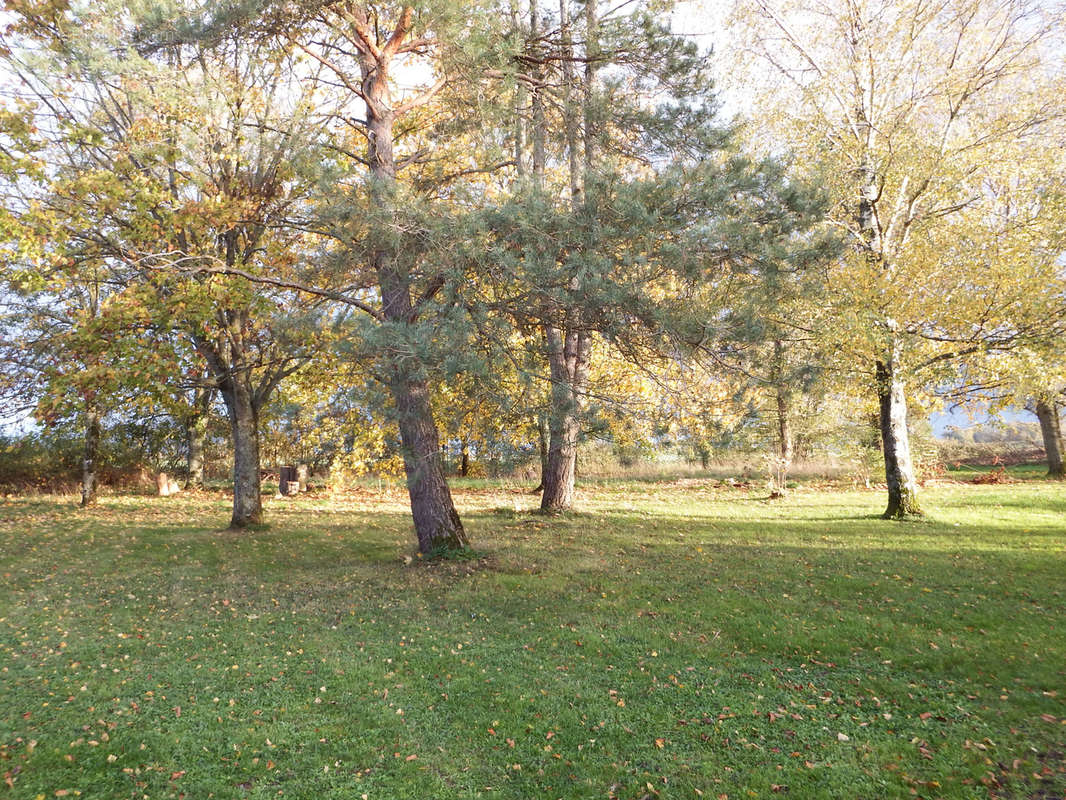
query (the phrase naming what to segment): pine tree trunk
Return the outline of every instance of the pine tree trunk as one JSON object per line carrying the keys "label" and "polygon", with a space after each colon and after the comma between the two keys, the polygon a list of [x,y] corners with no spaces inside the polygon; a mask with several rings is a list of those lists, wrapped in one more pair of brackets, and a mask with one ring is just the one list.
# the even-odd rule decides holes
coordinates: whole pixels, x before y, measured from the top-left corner
{"label": "pine tree trunk", "polygon": [[396,377],[391,386],[401,437],[406,478],[414,524],[420,552],[427,553],[450,549],[460,549],[468,546],[466,535],[455,507],[445,475],[437,428],[431,412],[428,387],[425,381],[404,376]]}
{"label": "pine tree trunk", "polygon": [[1043,399],[1036,401],[1035,412],[1039,420],[1048,466],[1048,477],[1060,478],[1066,477],[1063,461],[1063,442],[1059,409],[1055,403]]}
{"label": "pine tree trunk", "polygon": [[537,418],[538,440],[538,446],[540,466],[540,480],[536,488],[532,490],[532,493],[537,493],[543,491],[545,476],[548,470],[549,456],[550,429],[548,417],[545,413],[538,413]]}
{"label": "pine tree trunk", "polygon": [[[543,476],[542,511],[557,512],[572,509],[576,474],[577,447],[580,430],[582,398],[587,384],[591,339],[581,326],[580,308],[561,308],[562,327],[544,326],[551,383],[551,411],[548,462]],[[571,209],[575,215],[595,216],[591,199],[586,196],[586,181],[595,161],[595,132],[591,105],[596,66],[592,58],[585,58],[585,71],[580,84],[581,94],[579,103],[574,90],[578,83],[574,68],[575,58],[567,0],[559,0],[560,24],[563,129],[568,159]],[[585,8],[585,55],[596,53],[596,15],[591,1]],[[575,274],[570,279],[569,288],[576,295],[582,294],[579,276]],[[596,242],[590,241],[587,246],[594,247]]]}
{"label": "pine tree trunk", "polygon": [[237,529],[262,522],[262,514],[258,420],[258,411],[255,407],[250,392],[237,381],[233,381],[233,387],[222,391],[231,425],[234,462],[233,471],[233,509],[230,527]]}
{"label": "pine tree trunk", "polygon": [[531,132],[532,142],[531,165],[535,186],[538,191],[543,189],[543,181],[546,162],[546,121],[544,103],[544,89],[542,85],[544,76],[542,44],[540,38],[542,32],[539,8],[536,0],[530,0],[530,40],[529,45],[533,62],[532,74],[534,81],[531,99]]}
{"label": "pine tree trunk", "polygon": [[204,457],[209,417],[210,396],[211,392],[206,389],[202,389],[197,392],[194,402],[194,413],[186,422],[187,446],[187,475],[186,490],[202,489],[204,485]]}
{"label": "pine tree trunk", "polygon": [[541,510],[548,513],[572,509],[576,474],[577,447],[580,427],[581,399],[587,382],[589,349],[588,335],[570,332],[564,336],[558,329],[549,327],[545,330],[548,347],[548,357],[552,384],[548,458],[542,481],[543,487]]}
{"label": "pine tree trunk", "polygon": [[[432,415],[427,382],[421,365],[411,358],[385,358],[389,377],[389,387],[395,404],[402,442],[405,471],[413,518],[420,551],[424,553],[465,548],[468,542],[446,480],[437,427]],[[367,98],[368,158],[372,183],[370,188],[378,209],[387,209],[393,201],[397,171],[394,150],[394,127],[396,120],[389,89],[390,55],[387,48],[376,55],[368,51],[360,55],[364,92]],[[387,231],[370,230],[376,246],[371,255],[371,265],[377,276],[382,304],[382,315],[388,323],[400,329],[410,326],[415,318],[410,273],[397,263],[394,252],[385,244],[390,237]],[[398,28],[390,39],[398,44],[408,32]],[[405,9],[403,25],[410,26],[410,9]]]}
{"label": "pine tree trunk", "polygon": [[880,414],[879,418],[888,494],[888,505],[883,517],[887,519],[901,519],[922,514],[917,498],[917,485],[911,459],[906,417],[906,402],[902,380],[891,362],[877,362],[876,371]]}
{"label": "pine tree trunk", "polygon": [[786,364],[785,343],[781,340],[774,340],[774,368],[775,397],[777,410],[778,436],[778,456],[781,467],[779,473],[782,483],[777,489],[782,492],[794,456],[794,443],[791,420],[792,393],[787,383],[788,379]]}
{"label": "pine tree trunk", "polygon": [[85,507],[92,505],[96,500],[98,485],[98,463],[99,445],[101,433],[101,420],[100,413],[93,400],[86,403],[84,446],[81,475],[81,497],[80,506]]}
{"label": "pine tree trunk", "polygon": [[777,391],[778,433],[778,456],[785,465],[791,465],[794,457],[794,439],[791,424],[791,399],[786,389],[779,387]]}

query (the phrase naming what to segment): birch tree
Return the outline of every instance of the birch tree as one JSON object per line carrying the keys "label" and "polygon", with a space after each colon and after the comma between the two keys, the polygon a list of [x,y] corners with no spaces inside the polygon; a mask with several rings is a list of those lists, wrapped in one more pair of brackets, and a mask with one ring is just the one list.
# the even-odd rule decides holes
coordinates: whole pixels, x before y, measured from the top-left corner
{"label": "birch tree", "polygon": [[1061,7],[1024,0],[938,0],[934,1],[836,0],[828,3],[740,0],[735,17],[748,48],[742,61],[754,69],[746,75],[768,87],[760,113],[769,126],[808,158],[828,165],[834,199],[833,220],[850,237],[851,251],[830,277],[842,346],[865,370],[878,399],[888,497],[886,519],[921,514],[907,430],[907,393],[931,369],[978,352],[1007,349],[1028,338],[1050,333],[1037,320],[1060,319],[1055,270],[1049,261],[1024,266],[996,252],[994,237],[974,240],[971,221],[988,210],[984,179],[990,167],[1023,157],[1026,147],[1045,136],[1063,109],[1051,89]]}

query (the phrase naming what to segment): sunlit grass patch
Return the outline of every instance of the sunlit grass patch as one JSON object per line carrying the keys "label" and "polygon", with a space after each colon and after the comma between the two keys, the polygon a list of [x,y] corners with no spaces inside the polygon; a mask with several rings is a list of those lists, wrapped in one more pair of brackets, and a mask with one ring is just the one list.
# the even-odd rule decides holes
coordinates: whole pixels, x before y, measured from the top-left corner
{"label": "sunlit grass patch", "polygon": [[551,518],[533,514],[537,499],[516,488],[484,486],[457,497],[479,558],[431,565],[416,557],[401,492],[270,502],[267,530],[225,532],[226,496],[105,497],[99,508],[82,512],[56,499],[11,500],[0,523],[0,762],[11,796],[156,797],[619,797],[765,796],[786,792],[795,797],[1052,797],[1066,790],[1063,624],[1066,556],[1061,487],[1046,482],[996,487],[948,486],[925,492],[926,521],[883,523],[880,492],[801,489],[770,503],[761,490],[641,482],[584,486],[576,513]]}

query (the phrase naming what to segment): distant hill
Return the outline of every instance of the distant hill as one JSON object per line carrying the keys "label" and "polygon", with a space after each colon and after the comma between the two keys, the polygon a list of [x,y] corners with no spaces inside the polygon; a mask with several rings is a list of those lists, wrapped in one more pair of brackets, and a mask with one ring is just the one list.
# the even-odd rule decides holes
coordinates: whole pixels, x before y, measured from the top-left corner
{"label": "distant hill", "polygon": [[1043,446],[1039,423],[1033,422],[1008,422],[994,421],[981,424],[976,424],[965,427],[947,426],[939,438],[945,440],[962,444],[1013,444],[1039,448]]}
{"label": "distant hill", "polygon": [[931,414],[929,420],[936,439],[967,444],[981,443],[998,444],[1033,444],[1042,447],[1039,425],[1032,413],[1020,408],[1007,408],[994,416],[979,407],[949,409]]}

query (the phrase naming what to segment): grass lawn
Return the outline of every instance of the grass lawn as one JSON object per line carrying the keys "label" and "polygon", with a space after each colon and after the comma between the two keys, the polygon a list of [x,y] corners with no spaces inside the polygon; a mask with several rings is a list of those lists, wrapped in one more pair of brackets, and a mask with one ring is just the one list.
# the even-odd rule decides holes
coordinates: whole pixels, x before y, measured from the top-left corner
{"label": "grass lawn", "polygon": [[882,523],[882,493],[804,487],[773,503],[758,489],[717,488],[708,482],[613,482],[582,486],[579,513],[556,519],[529,514],[536,498],[501,488],[464,488],[456,496],[480,559],[431,565],[416,560],[401,492],[268,502],[269,528],[238,534],[218,530],[229,517],[226,496],[104,497],[98,508],[80,512],[65,498],[0,500],[0,798],[208,798],[751,798],[1051,798],[1066,795],[1066,487],[1041,480],[1003,486],[945,486],[924,492],[928,521]]}

